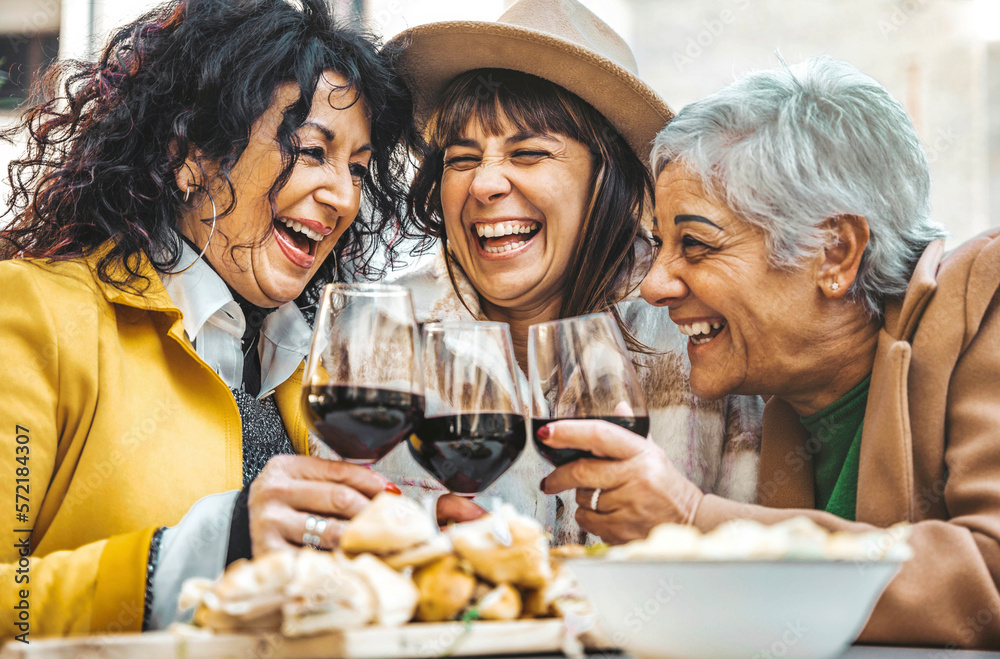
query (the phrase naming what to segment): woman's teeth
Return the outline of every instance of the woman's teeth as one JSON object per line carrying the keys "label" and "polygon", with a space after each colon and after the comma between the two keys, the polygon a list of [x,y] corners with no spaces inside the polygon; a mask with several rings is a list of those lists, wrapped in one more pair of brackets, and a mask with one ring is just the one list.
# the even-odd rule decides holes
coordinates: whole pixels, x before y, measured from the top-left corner
{"label": "woman's teeth", "polygon": [[488,253],[497,254],[516,249],[521,247],[529,241],[520,241],[515,243],[509,243],[498,247],[484,246],[483,249]]}
{"label": "woman's teeth", "polygon": [[717,322],[713,322],[703,321],[689,324],[679,324],[678,328],[681,333],[689,337],[692,343],[696,345],[701,345],[707,343],[717,336],[720,331],[725,325],[725,321]]}
{"label": "woman's teeth", "polygon": [[501,237],[506,235],[521,234],[529,234],[541,225],[537,222],[509,221],[490,224],[476,224],[475,227],[479,237],[484,238]]}
{"label": "woman's teeth", "polygon": [[724,322],[720,322],[710,323],[705,321],[691,324],[678,325],[680,332],[688,336],[696,336],[702,334],[708,334],[714,329],[720,329],[724,326]]}
{"label": "woman's teeth", "polygon": [[306,227],[297,221],[284,218],[277,218],[281,223],[297,232],[301,233],[317,243],[323,240],[323,235]]}

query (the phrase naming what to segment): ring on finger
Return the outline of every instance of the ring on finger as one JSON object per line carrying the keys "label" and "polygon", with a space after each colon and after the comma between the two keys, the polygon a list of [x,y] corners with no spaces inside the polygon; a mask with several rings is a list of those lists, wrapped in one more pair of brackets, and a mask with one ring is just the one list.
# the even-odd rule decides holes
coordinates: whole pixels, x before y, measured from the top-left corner
{"label": "ring on finger", "polygon": [[330,521],[326,518],[308,515],[306,520],[305,527],[305,532],[314,532],[318,535],[322,535]]}
{"label": "ring on finger", "polygon": [[302,542],[303,546],[307,546],[318,550],[321,540],[321,536],[329,524],[329,520],[325,518],[308,515],[305,524],[305,531],[303,535]]}
{"label": "ring on finger", "polygon": [[600,496],[602,492],[602,488],[596,488],[593,492],[591,496],[590,503],[590,509],[595,512],[598,512],[598,505]]}

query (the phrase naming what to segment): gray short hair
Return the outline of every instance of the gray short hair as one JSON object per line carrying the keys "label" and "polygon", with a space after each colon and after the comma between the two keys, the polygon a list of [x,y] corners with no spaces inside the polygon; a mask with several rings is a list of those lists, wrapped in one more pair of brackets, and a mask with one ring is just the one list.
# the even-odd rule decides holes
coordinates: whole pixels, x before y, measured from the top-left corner
{"label": "gray short hair", "polygon": [[930,180],[926,156],[905,109],[880,84],[845,62],[822,56],[796,65],[748,74],[718,92],[685,107],[656,137],[651,157],[655,177],[671,162],[678,159],[700,177],[707,192],[728,206],[740,218],[763,231],[772,266],[794,268],[829,240],[821,226],[826,218],[847,213],[866,217],[871,235],[856,280],[848,293],[874,317],[880,316],[885,298],[904,294],[919,255],[932,240],[946,236],[945,228],[930,218],[929,201]]}

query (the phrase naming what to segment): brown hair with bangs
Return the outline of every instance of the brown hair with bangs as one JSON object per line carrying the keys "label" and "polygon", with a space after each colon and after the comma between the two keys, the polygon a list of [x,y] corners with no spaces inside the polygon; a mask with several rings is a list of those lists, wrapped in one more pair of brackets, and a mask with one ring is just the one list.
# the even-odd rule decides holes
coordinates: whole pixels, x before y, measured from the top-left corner
{"label": "brown hair with bangs", "polygon": [[[646,240],[641,230],[644,213],[649,209],[653,186],[650,173],[615,128],[589,104],[558,85],[532,75],[505,69],[476,69],[460,75],[450,83],[428,122],[425,144],[419,155],[421,162],[408,194],[408,209],[417,227],[427,234],[441,239],[447,253],[447,238],[440,197],[440,185],[444,169],[443,156],[446,147],[461,137],[470,120],[477,121],[487,134],[499,135],[508,122],[517,130],[564,135],[587,146],[592,157],[591,195],[578,253],[570,264],[560,315],[564,318],[608,310],[613,313],[630,350],[648,352],[624,325],[615,306],[640,279],[633,276],[637,263],[636,238]],[[446,259],[453,284],[450,259]]]}

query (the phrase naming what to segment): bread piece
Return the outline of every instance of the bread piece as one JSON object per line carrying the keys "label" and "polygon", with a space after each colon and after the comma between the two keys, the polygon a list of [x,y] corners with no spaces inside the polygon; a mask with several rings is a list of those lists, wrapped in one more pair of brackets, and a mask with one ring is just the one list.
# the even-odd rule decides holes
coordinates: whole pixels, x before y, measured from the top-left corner
{"label": "bread piece", "polygon": [[426,622],[436,622],[452,620],[470,603],[476,586],[476,579],[460,566],[458,557],[450,555],[419,570],[413,577],[419,592],[419,599],[416,616],[418,620]]}
{"label": "bread piece", "polygon": [[398,570],[403,570],[407,568],[418,568],[429,564],[452,553],[453,547],[449,535],[438,533],[430,541],[388,556],[383,559],[391,568]]}
{"label": "bread piece", "polygon": [[448,530],[457,554],[468,561],[477,575],[494,584],[508,583],[525,588],[542,588],[553,578],[549,560],[549,545],[541,525],[533,519],[518,515],[510,504],[504,504],[497,514],[487,515],[473,521],[455,525]]}
{"label": "bread piece", "polygon": [[328,608],[322,608],[310,610],[289,610],[283,613],[280,631],[284,637],[299,637],[325,634],[335,630],[337,631],[362,627],[368,624],[351,617],[331,602]]}
{"label": "bread piece", "polygon": [[[196,603],[203,607],[236,618],[246,620],[261,619],[277,611],[285,599],[284,590],[294,571],[298,551],[290,549],[267,553],[252,560],[242,559],[231,564],[221,577],[209,585],[200,580],[191,580],[182,587],[184,609]],[[222,617],[202,613],[202,619],[222,620]]]}
{"label": "bread piece", "polygon": [[556,604],[557,600],[568,601],[572,600],[583,599],[582,591],[574,576],[568,569],[556,564],[553,568],[553,577],[545,586],[527,591],[524,600],[524,612],[526,616],[535,617],[544,617],[559,616],[564,614]]}
{"label": "bread piece", "polygon": [[415,612],[419,597],[419,593],[416,586],[410,577],[399,573],[371,554],[361,554],[351,562],[352,568],[362,577],[372,590],[375,596],[376,603],[374,623],[384,626],[397,626],[410,622]]}
{"label": "bread piece", "polygon": [[298,551],[293,549],[268,552],[251,560],[242,559],[231,564],[217,581],[213,591],[220,598],[229,601],[233,601],[257,596],[264,592],[281,592],[294,572]]}
{"label": "bread piece", "polygon": [[282,622],[282,616],[280,608],[276,608],[256,617],[248,617],[234,616],[221,611],[204,606],[200,606],[196,611],[192,621],[195,625],[213,630],[217,632],[255,632],[259,633],[276,632],[280,630]]}
{"label": "bread piece", "polygon": [[519,591],[509,584],[500,584],[488,592],[476,601],[474,607],[481,619],[488,620],[515,620],[520,616],[522,609],[522,599]]}
{"label": "bread piece", "polygon": [[178,600],[178,609],[181,611],[201,605],[205,597],[214,587],[215,581],[211,579],[200,577],[186,579],[182,585]]}
{"label": "bread piece", "polygon": [[379,494],[346,525],[340,540],[340,547],[346,552],[353,554],[370,553],[380,556],[392,554],[430,541],[438,532],[436,522],[418,503],[408,498],[385,492]]}
{"label": "bread piece", "polygon": [[[607,558],[614,560],[653,559],[674,560],[694,559],[699,557],[702,548],[703,534],[694,526],[664,523],[654,527],[647,538],[633,541],[608,549]],[[720,545],[720,551],[726,551],[726,544]]]}
{"label": "bread piece", "polygon": [[561,560],[576,558],[580,558],[586,556],[587,547],[581,544],[566,544],[550,548],[550,558]]}
{"label": "bread piece", "polygon": [[352,629],[366,625],[375,618],[376,610],[375,597],[370,586],[353,568],[350,561],[340,555],[306,549],[300,551],[294,576],[286,589],[287,600],[282,606],[283,619],[282,632],[287,636],[296,636],[334,630]]}

